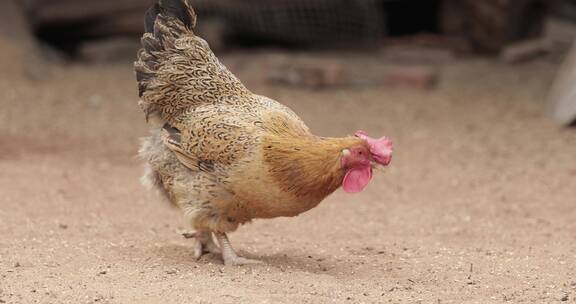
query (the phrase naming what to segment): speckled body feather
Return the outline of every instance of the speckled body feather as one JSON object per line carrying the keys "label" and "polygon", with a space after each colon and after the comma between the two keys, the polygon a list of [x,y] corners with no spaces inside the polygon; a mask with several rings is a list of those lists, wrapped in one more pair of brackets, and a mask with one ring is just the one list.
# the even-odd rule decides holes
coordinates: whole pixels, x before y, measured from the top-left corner
{"label": "speckled body feather", "polygon": [[344,173],[339,160],[340,150],[351,145],[364,145],[363,141],[354,137],[339,139],[320,138],[312,135],[306,125],[288,108],[271,99],[251,93],[241,82],[220,63],[204,40],[193,33],[196,16],[186,1],[165,0],[148,11],[146,18],[146,30],[135,66],[141,99],[139,104],[149,120],[160,122],[150,137],[144,140],[140,153],[148,162],[146,179],[165,193],[169,200],[181,208],[194,228],[222,232],[233,231],[241,224],[256,218],[266,218],[297,215],[312,208],[341,185]]}

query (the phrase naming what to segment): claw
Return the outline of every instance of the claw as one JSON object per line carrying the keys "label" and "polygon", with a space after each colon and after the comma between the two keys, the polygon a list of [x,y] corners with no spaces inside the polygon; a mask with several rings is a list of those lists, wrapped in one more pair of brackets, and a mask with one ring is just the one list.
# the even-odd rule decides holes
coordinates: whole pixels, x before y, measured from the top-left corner
{"label": "claw", "polygon": [[196,238],[198,235],[198,233],[194,231],[195,232],[182,232],[181,234],[184,238],[188,239],[192,238]]}
{"label": "claw", "polygon": [[220,246],[222,253],[222,257],[223,261],[226,266],[235,266],[253,264],[251,265],[258,264],[262,264],[262,261],[254,260],[238,256],[232,247],[228,238],[225,233],[221,233],[215,232],[216,238]]}
{"label": "claw", "polygon": [[238,256],[234,257],[226,257],[224,260],[224,264],[227,266],[235,266],[248,265],[263,264],[263,262],[258,260],[245,258],[243,257]]}

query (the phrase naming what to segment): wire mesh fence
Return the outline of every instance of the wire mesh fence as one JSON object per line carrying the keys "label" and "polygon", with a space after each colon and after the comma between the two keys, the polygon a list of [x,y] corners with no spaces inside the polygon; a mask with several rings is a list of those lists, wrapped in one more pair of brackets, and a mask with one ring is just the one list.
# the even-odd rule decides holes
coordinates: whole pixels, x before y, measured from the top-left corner
{"label": "wire mesh fence", "polygon": [[[189,0],[199,16],[199,25],[209,24],[216,20],[225,35],[242,41],[269,42],[315,46],[337,46],[352,47],[378,43],[384,32],[384,25],[381,4],[383,0],[207,0]],[[58,35],[61,37],[65,34],[73,38],[94,37],[114,35],[138,35],[142,33],[144,11],[155,1],[151,0],[27,0],[27,6],[34,26],[41,31],[48,31],[48,36]]]}
{"label": "wire mesh fence", "polygon": [[227,35],[246,38],[269,40],[289,43],[322,46],[326,44],[353,47],[363,45],[376,45],[385,32],[385,24],[381,6],[382,0],[283,0],[267,1],[259,0],[237,1],[224,0],[220,1],[192,0],[191,2],[201,16],[219,18],[225,22]]}

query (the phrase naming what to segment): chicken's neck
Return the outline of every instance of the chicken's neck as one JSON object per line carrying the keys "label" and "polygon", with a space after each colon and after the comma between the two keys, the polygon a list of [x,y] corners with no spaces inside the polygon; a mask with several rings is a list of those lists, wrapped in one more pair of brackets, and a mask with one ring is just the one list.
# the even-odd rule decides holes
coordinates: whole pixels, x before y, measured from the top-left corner
{"label": "chicken's neck", "polygon": [[324,138],[312,136],[274,136],[266,140],[263,145],[265,161],[268,165],[273,178],[284,191],[290,192],[298,197],[321,200],[341,186],[345,172],[341,165],[342,150],[360,140],[354,137],[340,138]]}

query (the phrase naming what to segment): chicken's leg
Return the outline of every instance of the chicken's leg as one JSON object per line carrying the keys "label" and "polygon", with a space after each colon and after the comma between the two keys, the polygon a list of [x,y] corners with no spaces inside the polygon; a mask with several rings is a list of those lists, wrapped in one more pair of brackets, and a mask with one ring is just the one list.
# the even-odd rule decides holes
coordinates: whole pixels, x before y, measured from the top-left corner
{"label": "chicken's leg", "polygon": [[218,247],[214,242],[212,238],[212,235],[210,231],[199,231],[192,234],[195,239],[194,250],[193,254],[195,258],[198,259],[204,254],[207,253],[221,254],[221,250]]}
{"label": "chicken's leg", "polygon": [[216,238],[220,246],[223,260],[225,265],[239,265],[254,264],[258,264],[263,263],[259,261],[238,256],[232,247],[228,238],[225,233],[215,233]]}

